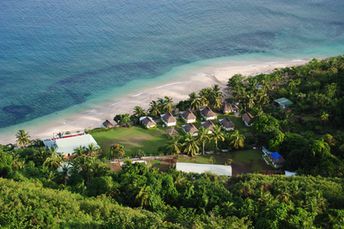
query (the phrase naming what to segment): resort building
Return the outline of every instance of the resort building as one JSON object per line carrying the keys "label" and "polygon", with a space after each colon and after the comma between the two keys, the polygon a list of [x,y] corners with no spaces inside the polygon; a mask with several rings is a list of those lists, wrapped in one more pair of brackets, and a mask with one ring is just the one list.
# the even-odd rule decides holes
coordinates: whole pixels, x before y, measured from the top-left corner
{"label": "resort building", "polygon": [[212,134],[215,126],[213,122],[208,120],[204,122],[202,122],[201,126],[206,129],[208,130],[208,134]]}
{"label": "resort building", "polygon": [[103,122],[103,126],[106,128],[113,128],[114,126],[109,120],[105,120],[107,121]]}
{"label": "resort building", "polygon": [[214,120],[218,117],[217,116],[209,107],[206,107],[200,110],[200,112],[201,116],[206,120]]}
{"label": "resort building", "polygon": [[196,117],[194,113],[190,110],[184,112],[181,114],[182,120],[183,118],[185,122],[188,123],[195,123],[196,121]]}
{"label": "resort building", "polygon": [[239,110],[237,106],[233,104],[231,104],[224,102],[222,108],[222,112],[225,114],[233,113],[237,113]]}
{"label": "resort building", "polygon": [[139,119],[140,122],[144,127],[148,129],[156,127],[156,122],[150,117],[148,116],[144,116]]}
{"label": "resort building", "polygon": [[57,152],[61,154],[65,157],[69,157],[73,154],[75,149],[79,147],[87,147],[92,144],[96,146],[97,147],[99,147],[97,143],[93,137],[89,134],[81,133],[78,134],[60,135],[60,137],[49,139],[42,140],[45,146],[51,148],[55,148]]}
{"label": "resort building", "polygon": [[162,122],[168,127],[175,126],[176,126],[177,122],[176,118],[169,112],[168,113],[162,114],[161,117]]}
{"label": "resort building", "polygon": [[233,122],[229,119],[227,118],[223,118],[225,119],[222,119],[218,122],[220,123],[222,128],[226,131],[230,131],[234,130],[235,126]]}
{"label": "resort building", "polygon": [[267,148],[263,147],[262,146],[263,157],[264,161],[269,165],[273,166],[275,168],[281,168],[283,165],[285,161],[281,154],[275,151],[276,152],[269,151]]}
{"label": "resort building", "polygon": [[192,135],[193,136],[197,136],[198,134],[198,129],[193,125],[195,124],[189,123],[184,125],[183,124],[182,128],[185,133],[188,133]]}
{"label": "resort building", "polygon": [[205,173],[209,173],[222,176],[232,176],[232,167],[229,165],[223,165],[207,164],[187,163],[183,163],[177,162],[176,165],[176,170],[188,173],[195,173],[200,174]]}
{"label": "resort building", "polygon": [[279,107],[283,109],[285,109],[293,104],[293,102],[286,98],[282,97],[283,98],[276,99],[275,98],[274,103]]}
{"label": "resort building", "polygon": [[254,117],[248,112],[244,113],[242,116],[242,120],[247,127],[248,127],[252,125],[252,121]]}

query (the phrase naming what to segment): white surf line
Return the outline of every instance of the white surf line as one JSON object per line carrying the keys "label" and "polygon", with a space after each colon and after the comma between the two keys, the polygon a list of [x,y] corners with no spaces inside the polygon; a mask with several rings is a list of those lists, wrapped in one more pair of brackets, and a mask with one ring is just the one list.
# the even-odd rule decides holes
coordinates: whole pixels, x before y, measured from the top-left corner
{"label": "white surf line", "polygon": [[143,94],[143,91],[142,93],[134,94],[136,95],[131,95],[131,97],[137,97]]}
{"label": "white surf line", "polygon": [[184,83],[186,82],[175,82],[173,83],[166,84],[153,88],[155,89],[159,89],[170,86]]}

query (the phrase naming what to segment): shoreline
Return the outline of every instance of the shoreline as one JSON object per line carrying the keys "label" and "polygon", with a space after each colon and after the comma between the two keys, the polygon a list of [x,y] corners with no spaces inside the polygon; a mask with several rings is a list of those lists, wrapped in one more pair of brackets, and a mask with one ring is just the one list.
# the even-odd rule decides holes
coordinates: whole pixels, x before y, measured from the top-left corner
{"label": "shoreline", "polygon": [[64,131],[74,131],[101,127],[103,122],[107,119],[112,120],[115,114],[126,113],[131,113],[135,105],[141,106],[145,109],[148,108],[150,101],[154,100],[160,97],[167,96],[172,97],[174,102],[186,99],[190,93],[217,84],[222,88],[224,88],[229,78],[235,74],[252,75],[271,72],[277,68],[301,65],[308,62],[310,58],[299,59],[270,57],[263,60],[225,60],[218,62],[211,62],[203,65],[199,63],[195,63],[192,68],[178,67],[163,75],[156,78],[148,79],[137,82],[129,86],[130,91],[123,87],[107,93],[99,98],[92,99],[84,104],[77,105],[64,111],[58,112],[23,123],[6,128],[0,129],[0,144],[15,143],[15,135],[18,129],[24,129],[29,132],[32,139],[42,139],[52,137],[53,133]]}

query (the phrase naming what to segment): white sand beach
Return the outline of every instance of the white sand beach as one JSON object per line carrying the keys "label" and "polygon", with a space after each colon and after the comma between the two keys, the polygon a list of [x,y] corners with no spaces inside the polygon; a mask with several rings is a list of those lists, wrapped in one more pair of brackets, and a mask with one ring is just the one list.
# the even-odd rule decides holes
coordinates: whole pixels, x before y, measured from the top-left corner
{"label": "white sand beach", "polygon": [[23,129],[27,130],[33,139],[40,138],[51,138],[53,133],[64,131],[73,131],[101,127],[103,121],[107,119],[112,120],[115,114],[126,113],[131,113],[134,106],[139,105],[145,108],[148,108],[150,101],[165,96],[169,96],[173,98],[175,102],[186,99],[191,92],[217,84],[224,88],[230,76],[239,73],[246,75],[255,75],[259,73],[271,72],[276,68],[299,65],[306,63],[308,59],[294,59],[290,60],[280,59],[270,61],[231,61],[208,65],[190,69],[192,70],[182,71],[178,74],[163,81],[163,85],[154,85],[154,79],[150,79],[151,83],[150,86],[143,86],[135,91],[128,94],[112,96],[110,95],[103,101],[90,102],[80,111],[64,115],[63,111],[52,114],[42,118],[8,128],[0,131],[0,144],[15,143],[15,134],[18,129]]}

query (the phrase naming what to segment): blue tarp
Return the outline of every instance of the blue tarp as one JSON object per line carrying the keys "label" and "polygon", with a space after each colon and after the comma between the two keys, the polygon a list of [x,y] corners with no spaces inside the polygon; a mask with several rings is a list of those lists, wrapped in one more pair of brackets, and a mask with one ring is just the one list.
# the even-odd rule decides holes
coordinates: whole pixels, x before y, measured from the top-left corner
{"label": "blue tarp", "polygon": [[271,154],[271,158],[275,160],[278,160],[282,158],[282,156],[277,152],[272,152]]}

